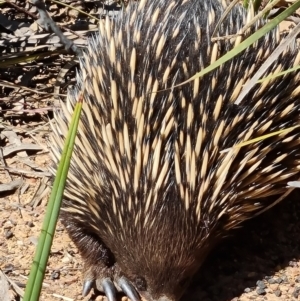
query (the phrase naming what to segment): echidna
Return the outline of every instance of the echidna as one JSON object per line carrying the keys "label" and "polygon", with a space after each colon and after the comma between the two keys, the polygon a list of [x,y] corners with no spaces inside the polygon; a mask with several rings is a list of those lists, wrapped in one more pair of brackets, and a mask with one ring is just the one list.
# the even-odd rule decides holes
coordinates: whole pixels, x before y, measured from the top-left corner
{"label": "echidna", "polygon": [[[109,301],[116,301],[116,291],[122,291],[134,301],[139,300],[141,296],[150,301],[178,300],[210,250],[227,232],[272,203],[286,191],[288,181],[298,178],[300,173],[300,132],[298,128],[240,148],[230,148],[236,144],[272,132],[298,125],[300,121],[300,100],[299,71],[256,84],[240,104],[234,104],[244,84],[249,80],[279,43],[280,39],[278,29],[267,35],[241,54],[203,77],[176,88],[167,89],[186,80],[234,47],[240,39],[211,41],[212,31],[225,10],[220,0],[142,0],[133,3],[115,20],[107,20],[100,25],[99,34],[90,41],[80,65],[77,88],[68,94],[67,105],[63,105],[63,112],[56,115],[52,148],[56,163],[59,158],[72,111],[79,94],[83,96],[84,104],[66,189],[63,210],[63,220],[69,234],[81,253],[84,263],[84,296],[94,286],[108,297]],[[235,34],[246,22],[246,14],[242,8],[235,8],[218,29],[217,36]],[[295,45],[287,49],[267,71],[265,75],[285,70],[300,63],[299,51]],[[230,147],[229,152],[220,152]]]}

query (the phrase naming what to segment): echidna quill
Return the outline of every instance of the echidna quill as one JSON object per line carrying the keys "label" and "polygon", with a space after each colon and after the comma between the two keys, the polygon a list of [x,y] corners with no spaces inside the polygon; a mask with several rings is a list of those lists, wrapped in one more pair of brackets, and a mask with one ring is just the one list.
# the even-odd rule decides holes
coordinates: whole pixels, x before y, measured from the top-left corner
{"label": "echidna quill", "polygon": [[[299,124],[300,95],[299,72],[293,72],[256,85],[239,105],[234,104],[243,86],[253,75],[280,42],[278,29],[267,35],[238,56],[201,78],[174,89],[166,89],[183,82],[234,47],[235,39],[211,42],[212,33],[224,10],[221,0],[142,0],[138,3],[134,2],[116,19],[101,23],[98,35],[91,39],[80,65],[76,89],[70,92],[62,112],[56,113],[52,149],[56,163],[58,162],[72,111],[79,94],[83,96],[84,105],[67,183],[63,208],[63,220],[69,234],[81,253],[84,263],[84,277],[83,294],[87,295],[93,286],[107,296],[109,301],[116,301],[116,292],[124,292],[131,300],[136,301],[143,297],[149,301],[174,301],[180,298],[191,278],[201,265],[210,249],[230,230],[268,206],[287,190],[287,182],[300,177],[300,128],[239,148],[234,148],[227,152],[219,152],[238,143]],[[235,8],[218,29],[217,36],[236,34],[246,21],[246,12],[240,8]],[[277,73],[298,64],[300,60],[299,50],[292,46],[284,52],[265,74]]]}

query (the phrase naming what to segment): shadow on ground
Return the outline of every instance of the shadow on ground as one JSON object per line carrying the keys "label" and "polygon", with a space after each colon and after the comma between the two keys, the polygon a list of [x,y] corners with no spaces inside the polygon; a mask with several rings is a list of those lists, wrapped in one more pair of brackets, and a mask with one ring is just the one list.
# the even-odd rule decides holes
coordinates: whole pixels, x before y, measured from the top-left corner
{"label": "shadow on ground", "polygon": [[[297,190],[289,198],[266,213],[256,218],[245,223],[243,228],[233,232],[231,237],[225,240],[211,253],[198,273],[182,301],[226,301],[231,300],[241,295],[245,290],[249,292],[256,289],[256,283],[260,280],[269,279],[277,273],[278,271],[296,263],[300,258],[300,195]],[[287,281],[282,275],[282,281]]]}

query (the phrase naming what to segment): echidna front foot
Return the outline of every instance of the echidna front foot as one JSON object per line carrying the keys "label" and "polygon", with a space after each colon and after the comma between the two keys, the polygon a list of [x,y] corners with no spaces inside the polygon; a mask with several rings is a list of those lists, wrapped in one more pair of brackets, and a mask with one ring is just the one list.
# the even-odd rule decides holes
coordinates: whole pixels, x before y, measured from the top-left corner
{"label": "echidna front foot", "polygon": [[114,301],[118,300],[116,299],[117,291],[115,285],[111,279],[113,278],[113,273],[114,267],[105,267],[105,263],[100,260],[95,262],[92,264],[87,260],[83,257],[84,262],[83,277],[83,284],[82,295],[85,297],[90,293],[91,289],[95,289],[107,297],[109,301]]}
{"label": "echidna front foot", "polygon": [[62,218],[62,222],[66,228],[69,235],[77,247],[82,257],[84,265],[83,272],[83,284],[82,295],[85,297],[90,293],[91,289],[95,288],[104,295],[106,295],[109,301],[116,301],[117,290],[113,281],[118,271],[117,265],[113,254],[108,247],[104,244],[102,240],[94,231],[83,226],[78,220],[68,213],[62,212],[61,216]]}
{"label": "echidna front foot", "polygon": [[69,235],[77,247],[82,257],[84,263],[83,274],[83,285],[82,294],[84,297],[88,295],[92,288],[96,288],[99,292],[107,297],[108,301],[117,301],[117,293],[124,293],[132,301],[140,301],[139,295],[134,287],[129,280],[122,275],[114,255],[108,247],[104,243],[102,240],[93,230],[86,227],[73,216],[63,212],[62,215],[62,221],[66,228]]}
{"label": "echidna front foot", "polygon": [[93,287],[99,292],[107,297],[108,301],[117,301],[117,293],[121,293],[125,295],[132,301],[140,301],[140,297],[136,290],[130,281],[125,277],[120,275],[120,271],[116,262],[113,267],[107,268],[108,267],[102,268],[104,267],[103,262],[99,261],[92,265],[88,262],[85,263],[83,275],[84,281],[82,293],[84,297],[88,295]]}
{"label": "echidna front foot", "polygon": [[[83,258],[84,262],[83,275],[83,285],[82,294],[85,298],[89,294],[92,289],[96,289],[99,293],[105,295],[109,301],[117,301],[117,293],[122,292],[129,297],[133,301],[137,301],[140,299],[132,297],[138,294],[134,291],[127,288],[131,286],[130,283],[126,285],[126,280],[125,283],[122,276],[119,280],[119,269],[117,263],[109,267],[106,262],[101,259],[100,256],[93,262],[90,261],[91,256],[87,256]],[[93,252],[93,250],[90,251]]]}
{"label": "echidna front foot", "polygon": [[83,274],[84,276],[82,293],[83,297],[86,297],[90,292],[92,288],[96,289],[102,294],[106,296],[109,301],[117,301],[117,291],[115,285],[111,279],[111,277],[102,276],[97,278],[97,277],[93,271],[93,268],[87,269],[85,267],[85,271]]}

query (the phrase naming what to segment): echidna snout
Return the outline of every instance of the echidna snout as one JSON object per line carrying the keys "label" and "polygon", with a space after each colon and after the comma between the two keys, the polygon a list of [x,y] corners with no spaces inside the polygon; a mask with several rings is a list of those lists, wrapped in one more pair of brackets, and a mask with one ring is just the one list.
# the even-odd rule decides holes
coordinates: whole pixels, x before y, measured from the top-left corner
{"label": "echidna snout", "polygon": [[[66,187],[62,216],[68,233],[80,251],[84,264],[84,296],[94,286],[107,296],[109,301],[115,301],[117,292],[123,292],[133,301],[138,301],[142,295],[147,301],[177,301],[212,247],[230,230],[274,203],[278,197],[286,192],[286,182],[299,178],[300,129],[296,128],[264,140],[239,148],[231,148],[234,144],[298,125],[300,105],[299,72],[292,72],[256,85],[238,106],[234,103],[243,87],[280,42],[278,30],[273,31],[236,57],[203,77],[173,89],[167,89],[186,80],[234,47],[240,38],[211,42],[212,33],[224,10],[220,0],[142,0],[138,3],[133,2],[116,20],[101,22],[99,34],[91,40],[81,62],[75,90],[68,94],[67,104],[62,104],[62,112],[56,113],[52,149],[54,160],[58,162],[73,108],[79,95],[84,96],[83,108]],[[218,29],[216,36],[234,35],[245,24],[246,14],[242,8],[235,8]],[[265,75],[277,73],[299,64],[300,52],[294,46],[285,50],[267,71]],[[229,148],[229,152],[219,152]]]}

